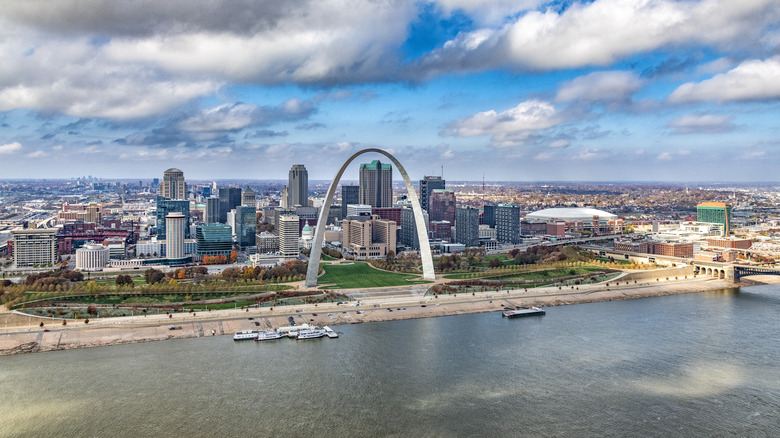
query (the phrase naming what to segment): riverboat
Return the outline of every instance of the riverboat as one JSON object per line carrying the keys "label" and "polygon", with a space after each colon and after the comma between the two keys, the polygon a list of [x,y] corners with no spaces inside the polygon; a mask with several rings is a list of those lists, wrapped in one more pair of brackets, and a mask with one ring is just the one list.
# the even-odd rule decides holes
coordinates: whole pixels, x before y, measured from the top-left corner
{"label": "riverboat", "polygon": [[520,307],[514,310],[508,310],[503,312],[501,316],[509,318],[514,318],[532,316],[540,316],[546,314],[545,310],[535,306],[528,308]]}
{"label": "riverboat", "polygon": [[256,341],[260,341],[269,340],[279,339],[283,337],[282,333],[278,331],[265,331],[257,333],[257,334],[255,338]]}
{"label": "riverboat", "polygon": [[299,340],[303,339],[307,339],[320,338],[326,335],[326,331],[321,329],[311,329],[307,330],[300,330],[295,338]]}
{"label": "riverboat", "polygon": [[236,341],[241,340],[254,340],[259,332],[260,331],[244,330],[243,331],[239,331],[234,333],[233,339]]}

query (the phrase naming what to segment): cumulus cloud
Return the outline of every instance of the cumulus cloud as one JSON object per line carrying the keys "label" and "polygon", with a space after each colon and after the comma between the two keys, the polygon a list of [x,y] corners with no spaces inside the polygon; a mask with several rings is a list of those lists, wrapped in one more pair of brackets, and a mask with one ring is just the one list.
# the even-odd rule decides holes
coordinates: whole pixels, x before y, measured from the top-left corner
{"label": "cumulus cloud", "polygon": [[609,65],[630,55],[672,46],[689,46],[699,44],[717,45],[723,47],[747,47],[759,38],[765,28],[776,21],[780,12],[774,0],[758,0],[750,2],[735,2],[728,0],[705,0],[700,2],[661,0],[596,0],[588,3],[575,3],[561,12],[553,9],[528,12],[500,28],[481,28],[469,33],[460,34],[441,48],[429,54],[415,64],[415,70],[434,74],[444,70],[465,71],[508,66],[518,70],[550,70]]}
{"label": "cumulus cloud", "polygon": [[667,99],[671,102],[734,101],[755,101],[780,99],[780,55],[764,60],[751,60],[745,61],[727,72],[716,75],[711,78],[698,83],[686,83],[677,88]]}
{"label": "cumulus cloud", "polygon": [[521,103],[515,107],[502,112],[497,112],[493,110],[478,113],[467,118],[448,124],[440,134],[445,135],[465,137],[484,135],[490,135],[492,139],[491,144],[498,147],[503,147],[523,145],[537,131],[552,127],[562,122],[562,118],[558,113],[553,105],[547,102],[535,100],[530,100]]}
{"label": "cumulus cloud", "polygon": [[555,99],[557,102],[580,101],[599,103],[624,103],[630,101],[632,95],[642,88],[643,82],[635,73],[627,71],[604,71],[602,72],[594,72],[563,83],[559,88]]}
{"label": "cumulus cloud", "polygon": [[719,116],[704,114],[688,114],[668,122],[667,126],[673,129],[672,134],[688,134],[711,133],[720,133],[734,130],[736,127],[732,122],[733,117],[729,116]]}
{"label": "cumulus cloud", "polygon": [[0,154],[11,154],[19,151],[22,149],[22,145],[18,142],[15,142],[7,144],[3,145],[0,145]]}
{"label": "cumulus cloud", "polygon": [[238,103],[234,104],[226,104],[212,108],[206,109],[177,123],[176,127],[185,132],[238,131],[249,127],[266,125],[276,122],[290,120],[297,120],[306,118],[314,112],[315,108],[311,102],[298,99],[290,99],[277,107]]}

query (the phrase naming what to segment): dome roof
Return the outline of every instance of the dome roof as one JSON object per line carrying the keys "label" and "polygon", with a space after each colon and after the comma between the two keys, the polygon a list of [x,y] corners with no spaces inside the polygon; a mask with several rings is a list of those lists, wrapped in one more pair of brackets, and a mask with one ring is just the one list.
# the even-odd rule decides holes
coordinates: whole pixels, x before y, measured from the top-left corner
{"label": "dome roof", "polygon": [[598,216],[600,220],[613,220],[617,218],[617,215],[604,211],[587,207],[576,207],[574,208],[554,208],[541,210],[530,213],[526,216],[528,219],[549,220],[582,221],[592,221],[593,216]]}
{"label": "dome roof", "polygon": [[180,169],[176,168],[170,168],[163,173],[183,173]]}

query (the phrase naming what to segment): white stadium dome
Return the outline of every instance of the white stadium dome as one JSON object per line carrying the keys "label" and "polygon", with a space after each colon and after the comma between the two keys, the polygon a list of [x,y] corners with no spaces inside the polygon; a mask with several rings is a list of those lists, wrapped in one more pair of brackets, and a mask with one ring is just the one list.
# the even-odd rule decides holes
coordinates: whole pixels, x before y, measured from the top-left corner
{"label": "white stadium dome", "polygon": [[574,208],[554,208],[541,210],[527,214],[526,218],[530,219],[546,221],[553,220],[560,220],[568,222],[578,222],[591,223],[594,216],[598,216],[600,222],[615,220],[618,218],[615,214],[593,208],[583,207],[578,207]]}

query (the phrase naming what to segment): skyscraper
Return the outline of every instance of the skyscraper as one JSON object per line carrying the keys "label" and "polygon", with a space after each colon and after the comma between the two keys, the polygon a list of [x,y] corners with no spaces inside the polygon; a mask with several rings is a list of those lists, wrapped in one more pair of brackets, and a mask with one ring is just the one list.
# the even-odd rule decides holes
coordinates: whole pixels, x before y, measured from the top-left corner
{"label": "skyscraper", "polygon": [[429,212],[430,221],[448,221],[451,223],[455,223],[456,199],[454,191],[448,190],[437,189],[432,191],[430,196],[428,214]]}
{"label": "skyscraper", "polygon": [[173,199],[178,200],[187,199],[187,189],[183,172],[176,168],[170,168],[164,172],[162,182],[160,186],[160,196],[161,196],[167,199]]}
{"label": "skyscraper", "polygon": [[296,164],[290,169],[288,179],[288,207],[293,207],[297,205],[304,206],[308,206],[308,173],[304,165],[300,164]]}
{"label": "skyscraper", "polygon": [[227,187],[223,188],[219,188],[219,201],[220,205],[219,214],[219,223],[226,223],[227,219],[227,214],[228,212],[241,204],[241,189],[234,187]]}
{"label": "skyscraper", "polygon": [[166,217],[166,258],[171,259],[183,259],[185,255],[184,243],[186,224],[187,221],[185,216],[179,212],[171,212]]}
{"label": "skyscraper", "polygon": [[[178,212],[183,214],[185,218],[185,223],[189,221],[189,201],[185,200],[174,200],[166,199],[161,196],[157,196],[157,201],[156,222],[158,239],[162,240],[166,239],[166,217],[173,212]],[[189,227],[185,225],[185,238],[189,238]]]}
{"label": "skyscraper", "polygon": [[498,242],[516,244],[521,243],[520,234],[520,211],[518,207],[512,204],[499,204],[495,210],[495,217],[497,238]]}
{"label": "skyscraper", "polygon": [[495,205],[483,205],[483,224],[493,228],[496,226]]}
{"label": "skyscraper", "polygon": [[210,197],[206,199],[205,220],[206,224],[219,223],[220,209],[220,199],[217,197]]}
{"label": "skyscraper", "polygon": [[242,192],[242,201],[241,205],[246,206],[256,207],[256,198],[255,193],[250,187],[246,187]]}
{"label": "skyscraper", "polygon": [[349,185],[342,185],[341,190],[342,205],[341,206],[342,214],[342,218],[347,218],[347,204],[359,204],[360,195],[359,192],[359,186]]}
{"label": "skyscraper", "polygon": [[361,164],[359,170],[359,203],[376,207],[392,207],[392,166],[389,164],[382,164],[379,160],[375,160],[367,164]]}
{"label": "skyscraper", "polygon": [[472,247],[479,246],[479,210],[473,207],[467,206],[457,208],[456,212],[455,235],[455,242],[464,244],[464,245]]}
{"label": "skyscraper", "polygon": [[298,244],[299,236],[299,217],[295,215],[289,215],[279,217],[279,250],[283,257],[288,260],[297,259],[299,255],[299,248]]}
{"label": "skyscraper", "polygon": [[254,246],[255,244],[256,218],[256,210],[255,206],[237,206],[235,210],[235,225],[236,241],[241,247]]}
{"label": "skyscraper", "polygon": [[[401,231],[400,236],[402,245],[415,249],[420,249],[419,238],[412,208],[407,207],[402,209],[401,214]],[[423,216],[427,231],[429,227],[429,216],[427,212],[423,210]]]}
{"label": "skyscraper", "polygon": [[438,176],[424,176],[423,179],[419,181],[420,189],[420,204],[422,209],[428,211],[429,207],[429,202],[430,196],[434,190],[441,190],[445,189],[445,180]]}
{"label": "skyscraper", "polygon": [[12,230],[11,235],[13,239],[13,263],[15,267],[19,268],[39,266],[54,266],[57,262],[58,257],[57,248],[57,229],[51,228],[46,229],[30,229]]}

